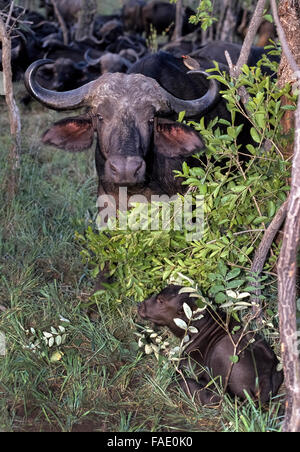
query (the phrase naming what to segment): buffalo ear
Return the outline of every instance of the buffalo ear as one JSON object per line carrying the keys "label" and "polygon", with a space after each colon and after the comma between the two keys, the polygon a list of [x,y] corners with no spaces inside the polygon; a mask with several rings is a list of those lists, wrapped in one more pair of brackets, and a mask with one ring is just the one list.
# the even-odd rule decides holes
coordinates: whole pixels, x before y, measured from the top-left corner
{"label": "buffalo ear", "polygon": [[42,143],[52,145],[65,150],[75,152],[84,150],[89,148],[92,144],[94,136],[94,129],[91,120],[85,117],[77,117],[65,118],[53,124],[53,125],[50,129],[46,131],[42,138]]}
{"label": "buffalo ear", "polygon": [[187,125],[172,121],[167,119],[157,118],[155,122],[154,141],[157,152],[169,158],[184,157],[195,153],[204,149],[205,146],[203,141],[199,134],[193,129]]}

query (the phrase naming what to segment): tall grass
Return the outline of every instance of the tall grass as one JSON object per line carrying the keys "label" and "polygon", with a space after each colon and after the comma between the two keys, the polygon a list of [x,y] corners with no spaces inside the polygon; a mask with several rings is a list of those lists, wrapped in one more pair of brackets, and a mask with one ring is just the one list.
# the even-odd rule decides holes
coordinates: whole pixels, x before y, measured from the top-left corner
{"label": "tall grass", "polygon": [[225,431],[238,432],[277,432],[281,430],[283,419],[283,411],[282,409],[283,399],[281,394],[273,398],[267,405],[263,407],[259,404],[254,403],[247,393],[246,395],[246,402],[240,406],[235,400],[235,403],[227,399],[224,404],[223,409],[223,427]]}

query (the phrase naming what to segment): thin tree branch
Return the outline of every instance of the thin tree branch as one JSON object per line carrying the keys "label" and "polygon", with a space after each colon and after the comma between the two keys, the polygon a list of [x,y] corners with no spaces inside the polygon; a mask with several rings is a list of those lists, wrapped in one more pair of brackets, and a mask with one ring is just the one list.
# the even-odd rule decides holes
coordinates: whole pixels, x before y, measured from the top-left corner
{"label": "thin tree branch", "polygon": [[265,7],[266,0],[258,0],[257,5],[254,12],[249,25],[247,33],[243,42],[239,58],[235,66],[234,71],[234,78],[237,78],[241,72],[242,66],[247,63],[252,46],[259,27],[261,24]]}
{"label": "thin tree branch", "polygon": [[10,173],[7,178],[7,196],[10,203],[16,194],[18,183],[18,174],[21,144],[21,123],[19,110],[14,98],[13,89],[11,63],[11,39],[4,22],[0,14],[0,39],[2,43],[2,55],[3,77],[3,84],[6,102],[8,107],[10,127],[11,136],[13,141],[10,152],[9,157]]}
{"label": "thin tree branch", "polygon": [[[253,42],[257,33],[259,27],[262,21],[266,0],[258,0],[258,2],[250,22],[240,53],[237,63],[233,66],[229,53],[225,50],[225,55],[229,68],[229,72],[231,77],[236,81],[241,73],[242,68],[244,64],[247,64]],[[238,90],[242,102],[245,107],[249,99],[249,94],[244,86],[240,86]]]}
{"label": "thin tree branch", "polygon": [[69,40],[68,37],[68,30],[65,22],[61,14],[57,5],[57,1],[55,0],[51,0],[51,2],[53,6],[55,14],[60,25],[62,29],[64,46],[65,45],[68,45]]}
{"label": "thin tree branch", "polygon": [[14,0],[11,3],[9,11],[6,22],[5,27],[7,31],[9,24],[12,14],[14,6]]}
{"label": "thin tree branch", "polygon": [[288,198],[281,206],[274,217],[272,221],[266,230],[258,248],[256,251],[251,268],[251,272],[256,280],[253,285],[256,288],[251,298],[251,301],[253,306],[252,310],[258,320],[260,318],[262,313],[262,309],[260,299],[261,291],[259,288],[259,277],[261,274],[270,249],[275,237],[283,223],[286,217],[288,208]]}

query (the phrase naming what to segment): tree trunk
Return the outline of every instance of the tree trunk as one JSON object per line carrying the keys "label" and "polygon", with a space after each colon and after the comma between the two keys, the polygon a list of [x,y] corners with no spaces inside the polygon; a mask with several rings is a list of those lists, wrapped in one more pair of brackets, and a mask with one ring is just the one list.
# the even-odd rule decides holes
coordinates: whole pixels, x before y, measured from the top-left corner
{"label": "tree trunk", "polygon": [[220,18],[217,25],[217,29],[216,38],[217,40],[226,41],[232,42],[233,40],[234,31],[236,27],[237,20],[238,2],[235,0],[226,0],[220,3]]}
{"label": "tree trunk", "polygon": [[13,91],[11,61],[11,39],[7,32],[6,27],[0,15],[0,39],[2,43],[2,55],[3,77],[3,90],[8,108],[10,127],[10,131],[12,139],[12,144],[9,155],[9,172],[7,176],[7,181],[6,185],[7,189],[7,196],[8,202],[11,202],[15,196],[18,186],[18,182],[20,162],[21,136],[21,124],[19,110],[14,98]]}
{"label": "tree trunk", "polygon": [[[297,296],[296,292],[297,258],[300,236],[300,100],[298,99],[297,109],[294,117],[295,131],[294,145],[292,150],[293,156],[291,188],[289,198],[287,215],[284,229],[283,240],[278,263],[278,307],[281,348],[286,390],[286,407],[283,431],[288,432],[300,432],[300,366],[297,334],[296,301]],[[299,60],[300,56],[298,41],[300,27],[299,0],[280,0],[278,12],[275,0],[270,0],[273,15],[283,50],[283,54],[280,66],[280,85],[284,86],[285,82],[300,82]]]}
{"label": "tree trunk", "polygon": [[[281,25],[285,34],[291,52],[297,64],[300,65],[300,42],[299,38],[300,30],[300,5],[298,0],[280,0],[278,7],[278,13]],[[280,87],[284,87],[286,83],[294,84],[296,80],[294,72],[290,65],[286,56],[283,51],[278,73],[278,84]],[[288,136],[294,127],[294,112],[287,110],[284,115],[281,122],[284,134]],[[283,149],[281,150],[285,158],[290,158],[293,153],[293,143],[291,143]],[[283,104],[289,104],[289,100],[285,98],[281,100]]]}
{"label": "tree trunk", "polygon": [[281,348],[286,390],[286,407],[285,418],[283,428],[284,432],[300,432],[300,365],[297,338],[296,305],[296,285],[297,263],[297,254],[299,246],[300,232],[300,103],[299,101],[295,117],[296,129],[292,175],[292,182],[287,215],[284,231],[283,241],[278,264],[278,288],[279,304],[278,309],[279,315]]}
{"label": "tree trunk", "polygon": [[83,0],[82,3],[83,5],[80,12],[78,21],[76,25],[75,40],[79,41],[92,36],[94,19],[97,11],[97,4],[96,0]]}
{"label": "tree trunk", "polygon": [[173,41],[180,39],[182,35],[183,22],[184,8],[183,4],[183,0],[177,0],[176,5],[176,11],[175,26],[172,38],[172,42]]}
{"label": "tree trunk", "polygon": [[[32,9],[33,9],[35,5],[33,4],[35,3],[34,0],[25,0],[24,4],[24,8],[27,9],[31,10]],[[22,5],[23,2],[18,2]]]}

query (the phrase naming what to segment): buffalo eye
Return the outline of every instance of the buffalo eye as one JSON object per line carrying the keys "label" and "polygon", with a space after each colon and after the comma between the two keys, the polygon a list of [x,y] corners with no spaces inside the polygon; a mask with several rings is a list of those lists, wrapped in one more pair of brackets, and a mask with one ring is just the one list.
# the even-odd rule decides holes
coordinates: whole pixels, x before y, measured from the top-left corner
{"label": "buffalo eye", "polygon": [[152,117],[154,118],[149,119],[149,124],[153,124],[154,123],[154,119],[156,118]]}
{"label": "buffalo eye", "polygon": [[156,300],[159,304],[162,304],[163,303],[163,299],[159,297],[157,297]]}
{"label": "buffalo eye", "polygon": [[99,113],[96,114],[96,115],[99,121],[102,121],[103,120],[103,116]]}

